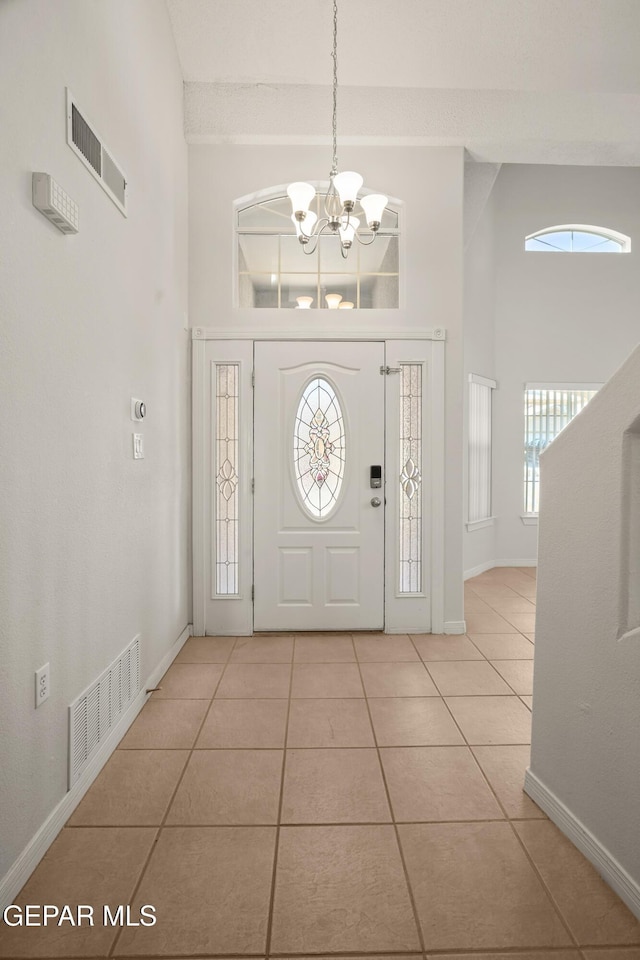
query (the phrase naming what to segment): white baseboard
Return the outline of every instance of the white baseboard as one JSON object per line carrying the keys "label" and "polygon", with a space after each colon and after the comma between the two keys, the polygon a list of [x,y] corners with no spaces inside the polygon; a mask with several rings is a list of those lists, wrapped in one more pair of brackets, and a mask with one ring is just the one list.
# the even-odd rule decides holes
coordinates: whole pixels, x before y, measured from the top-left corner
{"label": "white baseboard", "polygon": [[464,579],[465,581],[481,574],[491,569],[506,567],[537,567],[537,559],[528,559],[500,559],[493,561],[489,561],[469,569],[464,572]]}
{"label": "white baseboard", "polygon": [[497,567],[536,567],[538,562],[536,557],[535,559],[528,558],[526,559],[499,559],[495,561],[494,566]]}
{"label": "white baseboard", "polygon": [[494,561],[489,561],[478,565],[465,571],[463,576],[465,581],[495,567],[496,565]]}
{"label": "white baseboard", "polygon": [[146,689],[156,686],[192,632],[189,624],[175,642],[160,663],[141,686],[140,692],[72,788],[68,791],[23,850],[7,873],[0,881],[0,911],[12,903],[15,896],[24,885],[109,758],[147,700]]}
{"label": "white baseboard", "polygon": [[466,632],[466,623],[463,619],[462,621],[445,621],[443,625],[443,630],[444,634],[456,635],[465,634]]}
{"label": "white baseboard", "polygon": [[532,798],[567,837],[586,857],[605,881],[620,897],[636,917],[640,920],[640,882],[631,877],[612,855],[584,825],[534,773],[528,768],[525,774],[524,788],[527,794]]}

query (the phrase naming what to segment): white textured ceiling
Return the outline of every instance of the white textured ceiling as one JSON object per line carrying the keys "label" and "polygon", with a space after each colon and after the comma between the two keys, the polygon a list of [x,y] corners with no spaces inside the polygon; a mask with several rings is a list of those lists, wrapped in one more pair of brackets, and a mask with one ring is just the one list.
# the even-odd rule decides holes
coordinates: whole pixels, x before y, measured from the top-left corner
{"label": "white textured ceiling", "polygon": [[[340,143],[462,144],[473,159],[495,163],[512,162],[640,165],[640,0],[339,0],[339,87],[338,134]],[[332,0],[166,0],[185,79],[185,133],[189,141],[326,143],[330,133]]]}
{"label": "white textured ceiling", "polygon": [[[339,79],[344,85],[466,89],[596,91],[610,93],[640,93],[640,0],[339,0]],[[327,84],[331,80],[332,0],[167,0],[185,80],[221,83]]]}

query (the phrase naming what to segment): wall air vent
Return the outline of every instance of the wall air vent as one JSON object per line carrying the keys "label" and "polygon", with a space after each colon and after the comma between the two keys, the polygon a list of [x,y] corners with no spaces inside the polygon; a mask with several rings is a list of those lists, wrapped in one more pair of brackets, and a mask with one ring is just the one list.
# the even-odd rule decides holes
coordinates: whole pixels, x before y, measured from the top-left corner
{"label": "wall air vent", "polygon": [[78,106],[67,87],[67,142],[122,213],[127,217],[127,182],[124,174],[99,135]]}
{"label": "wall air vent", "polygon": [[140,685],[140,636],[138,635],[116,659],[69,707],[69,789],[73,786],[101,745],[137,696]]}

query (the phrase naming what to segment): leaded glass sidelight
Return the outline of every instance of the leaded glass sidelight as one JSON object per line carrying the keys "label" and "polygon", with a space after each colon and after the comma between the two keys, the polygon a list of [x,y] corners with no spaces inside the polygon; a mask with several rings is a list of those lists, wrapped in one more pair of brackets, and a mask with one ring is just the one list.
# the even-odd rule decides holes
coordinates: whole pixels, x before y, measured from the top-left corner
{"label": "leaded glass sidelight", "polygon": [[413,594],[422,592],[422,479],[421,475],[422,453],[422,364],[400,363],[399,483],[399,594]]}
{"label": "leaded glass sidelight", "polygon": [[325,520],[336,506],[344,476],[346,442],[343,412],[335,390],[327,380],[317,376],[307,384],[302,394],[295,419],[293,443],[294,470],[299,496],[303,506],[314,519]]}
{"label": "leaded glass sidelight", "polygon": [[216,425],[215,446],[215,592],[218,597],[239,596],[238,570],[239,532],[239,477],[238,473],[239,421],[238,413],[239,395],[239,365],[235,363],[216,364],[215,389],[215,421]]}

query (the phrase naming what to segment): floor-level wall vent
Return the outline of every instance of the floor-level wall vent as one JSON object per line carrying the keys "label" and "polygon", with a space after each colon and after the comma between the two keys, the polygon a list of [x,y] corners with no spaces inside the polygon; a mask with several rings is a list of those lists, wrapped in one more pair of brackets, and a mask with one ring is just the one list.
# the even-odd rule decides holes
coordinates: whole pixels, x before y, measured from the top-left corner
{"label": "floor-level wall vent", "polygon": [[138,694],[140,685],[140,636],[138,635],[116,659],[69,707],[69,789],[74,784],[96,752]]}
{"label": "floor-level wall vent", "polygon": [[127,183],[125,175],[104,142],[78,106],[67,87],[67,142],[122,213],[127,216]]}

